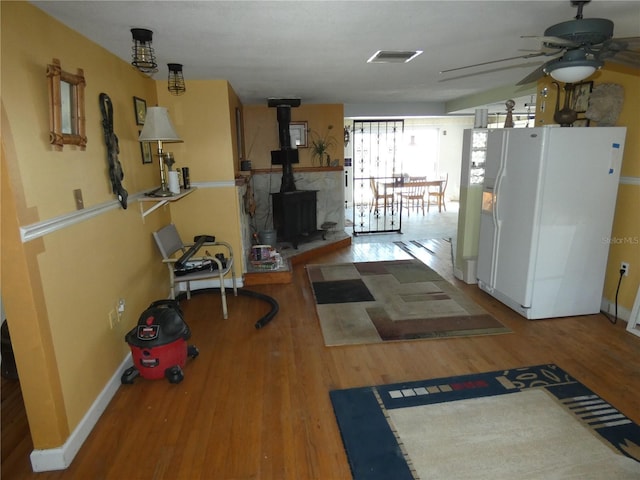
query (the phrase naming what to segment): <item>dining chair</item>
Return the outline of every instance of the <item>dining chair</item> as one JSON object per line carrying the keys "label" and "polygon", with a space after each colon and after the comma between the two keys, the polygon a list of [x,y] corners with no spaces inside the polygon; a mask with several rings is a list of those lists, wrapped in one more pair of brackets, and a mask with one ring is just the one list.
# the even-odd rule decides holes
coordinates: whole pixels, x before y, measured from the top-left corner
{"label": "dining chair", "polygon": [[444,207],[445,212],[446,211],[445,194],[448,182],[448,173],[446,173],[445,177],[440,179],[440,185],[429,186],[427,192],[427,211],[428,213],[431,205],[437,205],[440,213]]}
{"label": "dining chair", "polygon": [[393,206],[394,198],[394,193],[379,193],[378,186],[375,178],[370,176],[370,186],[372,194],[372,201],[370,207],[370,211],[374,210],[375,207],[375,212],[378,212],[382,202],[383,209],[388,206]]}
{"label": "dining chair", "polygon": [[424,216],[424,208],[426,188],[426,177],[410,177],[404,184],[401,192],[402,206],[407,209],[407,217],[412,207],[415,208],[417,212],[420,207]]}

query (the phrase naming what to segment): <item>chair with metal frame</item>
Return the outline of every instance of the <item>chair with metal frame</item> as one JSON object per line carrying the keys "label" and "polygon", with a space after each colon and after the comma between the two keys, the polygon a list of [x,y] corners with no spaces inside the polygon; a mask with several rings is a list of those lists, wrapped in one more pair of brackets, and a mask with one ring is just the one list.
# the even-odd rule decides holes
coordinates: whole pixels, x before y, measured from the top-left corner
{"label": "chair with metal frame", "polygon": [[[223,241],[204,241],[203,236],[197,237],[198,241],[191,244],[183,243],[174,224],[170,224],[152,233],[158,248],[169,271],[170,285],[170,296],[173,300],[176,295],[176,284],[181,283],[186,283],[187,300],[191,298],[190,282],[215,278],[219,280],[223,314],[224,319],[228,318],[228,314],[224,278],[227,273],[231,273],[234,296],[237,296],[237,289],[233,251],[231,245]],[[197,250],[206,247],[215,248],[216,254],[212,254],[205,249],[205,255],[195,257],[188,254],[198,254]],[[185,268],[176,269],[177,266]]]}

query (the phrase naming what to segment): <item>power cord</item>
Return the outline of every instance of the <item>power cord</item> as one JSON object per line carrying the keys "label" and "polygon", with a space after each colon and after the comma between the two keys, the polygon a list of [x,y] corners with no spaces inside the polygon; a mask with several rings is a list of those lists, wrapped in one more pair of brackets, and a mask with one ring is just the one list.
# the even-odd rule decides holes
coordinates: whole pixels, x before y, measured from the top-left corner
{"label": "power cord", "polygon": [[618,296],[621,283],[623,277],[625,273],[625,269],[620,269],[619,274],[620,272],[620,274],[616,290],[615,299],[615,315],[613,320],[609,318],[609,319],[612,324],[616,324],[617,323],[618,315]]}

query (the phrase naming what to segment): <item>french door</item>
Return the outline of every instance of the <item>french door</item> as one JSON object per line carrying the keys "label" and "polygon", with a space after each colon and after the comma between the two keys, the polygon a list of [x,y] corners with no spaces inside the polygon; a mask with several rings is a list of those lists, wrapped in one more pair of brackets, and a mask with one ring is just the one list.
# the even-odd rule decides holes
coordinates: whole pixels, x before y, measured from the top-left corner
{"label": "french door", "polygon": [[400,150],[404,129],[404,120],[355,120],[353,127],[353,235],[369,233],[401,232],[402,210],[399,193],[402,182],[402,161],[398,154]]}

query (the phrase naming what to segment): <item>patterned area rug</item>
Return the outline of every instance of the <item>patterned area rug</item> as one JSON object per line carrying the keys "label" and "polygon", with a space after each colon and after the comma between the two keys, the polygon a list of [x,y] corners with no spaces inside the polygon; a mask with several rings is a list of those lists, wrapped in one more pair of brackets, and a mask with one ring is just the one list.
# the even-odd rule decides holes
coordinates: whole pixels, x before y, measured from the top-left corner
{"label": "patterned area rug", "polygon": [[465,479],[471,480],[498,479],[640,479],[640,427],[554,364],[399,384],[331,391],[330,395],[354,480]]}
{"label": "patterned area rug", "polygon": [[316,302],[316,307],[326,345],[330,346],[408,340],[506,333],[510,331],[446,280],[419,260],[405,260],[319,265],[306,265]]}

